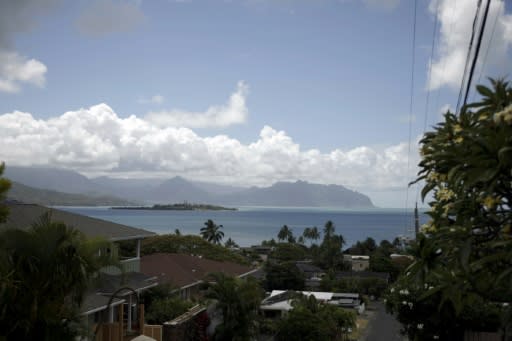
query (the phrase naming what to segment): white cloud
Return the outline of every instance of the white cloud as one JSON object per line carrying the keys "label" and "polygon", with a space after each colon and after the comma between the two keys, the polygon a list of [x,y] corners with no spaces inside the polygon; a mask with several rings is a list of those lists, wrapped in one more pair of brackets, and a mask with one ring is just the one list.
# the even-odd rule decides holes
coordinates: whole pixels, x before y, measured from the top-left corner
{"label": "white cloud", "polygon": [[[287,133],[268,126],[263,127],[258,138],[254,142],[246,144],[225,135],[202,137],[189,128],[159,127],[148,121],[134,116],[121,118],[105,103],[88,108],[72,111],[44,120],[34,118],[30,113],[14,112],[0,115],[0,159],[11,165],[34,165],[70,168],[91,175],[107,174],[128,177],[143,174],[147,176],[169,176],[181,174],[193,179],[244,185],[268,185],[275,182],[301,179],[317,183],[329,183],[342,184],[362,191],[369,190],[375,191],[400,188],[405,188],[407,181],[407,143],[379,148],[363,146],[347,150],[337,149],[325,153],[315,149],[304,150]],[[412,152],[411,165],[415,165],[418,160],[417,152]],[[411,166],[410,177],[417,172]]]}
{"label": "white cloud", "polygon": [[32,84],[40,87],[44,86],[47,67],[41,62],[35,59],[30,59],[21,55],[13,49],[12,43],[12,39],[14,35],[28,31],[34,28],[36,21],[34,18],[50,9],[58,0],[21,0],[19,1],[0,1],[0,92],[12,93],[16,93],[20,91],[23,84]]}
{"label": "white cloud", "polygon": [[76,25],[79,31],[83,34],[97,37],[112,33],[131,31],[140,24],[145,21],[146,17],[139,7],[138,3],[134,1],[124,0],[95,0],[93,4],[85,9],[76,21]]}
{"label": "white cloud", "polygon": [[140,104],[162,104],[165,100],[164,96],[158,94],[148,98],[140,98],[137,102]]}
{"label": "white cloud", "polygon": [[146,115],[145,119],[156,125],[163,127],[172,126],[176,126],[194,128],[219,127],[226,127],[231,125],[244,123],[248,115],[248,110],[246,106],[246,99],[248,92],[248,87],[243,81],[239,81],[237,85],[237,89],[230,97],[228,101],[225,105],[209,107],[205,112],[192,112],[176,109],[166,111],[150,112]]}
{"label": "white cloud", "polygon": [[42,63],[34,59],[29,59],[14,52],[0,50],[0,92],[16,93],[20,91],[22,82],[42,87],[45,83],[45,75],[48,68]]}
{"label": "white cloud", "polygon": [[[427,87],[431,89],[436,89],[444,86],[459,89],[465,64],[468,46],[472,29],[473,19],[476,11],[477,1],[471,0],[461,0],[457,1],[449,0],[431,0],[430,11],[436,16],[437,5],[439,1],[439,8],[437,14],[440,25],[440,34],[438,42],[438,55],[433,61],[431,82]],[[490,49],[486,61],[486,66],[502,65],[507,57],[507,51],[512,45],[512,15],[505,14],[505,1],[501,0],[491,2],[479,60],[481,64],[486,51]],[[492,34],[495,19],[497,20],[491,47],[488,45]]]}

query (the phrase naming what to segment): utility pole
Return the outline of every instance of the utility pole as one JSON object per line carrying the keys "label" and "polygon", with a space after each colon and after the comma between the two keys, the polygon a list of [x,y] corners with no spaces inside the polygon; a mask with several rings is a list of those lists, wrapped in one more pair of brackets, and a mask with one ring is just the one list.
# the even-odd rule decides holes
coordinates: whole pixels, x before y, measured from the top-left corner
{"label": "utility pole", "polygon": [[414,212],[415,218],[415,239],[416,239],[419,232],[419,218],[417,202],[416,203]]}

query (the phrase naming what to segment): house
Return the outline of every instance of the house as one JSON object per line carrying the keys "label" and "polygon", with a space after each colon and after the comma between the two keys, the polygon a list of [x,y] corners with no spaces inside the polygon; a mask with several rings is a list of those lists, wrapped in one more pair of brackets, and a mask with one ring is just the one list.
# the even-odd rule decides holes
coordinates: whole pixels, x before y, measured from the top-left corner
{"label": "house", "polygon": [[338,271],[335,275],[336,280],[347,279],[353,278],[356,279],[362,279],[369,278],[380,279],[388,283],[390,277],[389,273],[383,272],[361,271]]}
{"label": "house", "polygon": [[[286,290],[273,290],[270,295],[261,302],[260,309],[263,314],[268,317],[283,316],[287,314],[287,312],[293,309],[292,302],[297,296],[297,292]],[[322,303],[335,305],[339,307],[355,309],[360,314],[364,312],[365,308],[365,304],[357,293],[342,293],[322,292],[302,291],[301,294],[307,296],[313,295],[316,300]]]}
{"label": "house", "polygon": [[364,271],[369,269],[370,263],[370,256],[364,255],[344,255],[344,261],[350,264],[352,271]]}
{"label": "house", "polygon": [[325,271],[322,269],[312,264],[311,261],[299,261],[295,263],[295,264],[299,271],[303,274],[305,281],[305,286],[312,290],[319,288],[322,279],[325,275]]}
{"label": "house", "polygon": [[118,267],[110,266],[102,268],[95,279],[94,284],[88,291],[81,308],[81,312],[85,322],[98,341],[124,340],[125,335],[143,333],[143,320],[144,312],[143,305],[138,304],[139,293],[157,285],[156,277],[147,276],[140,272],[140,251],[142,239],[155,235],[153,232],[65,211],[33,204],[28,204],[17,202],[6,202],[10,212],[6,223],[0,224],[0,228],[14,228],[25,229],[29,227],[44,214],[50,212],[52,221],[61,222],[80,231],[88,238],[102,237],[111,242],[111,247],[103,251],[116,257],[118,253],[118,242],[125,241],[132,241],[135,245],[134,253],[128,257],[121,258],[120,263],[122,270]]}
{"label": "house", "polygon": [[248,266],[238,264],[233,262],[225,261],[224,262],[207,259],[200,256],[195,256],[186,254],[170,253],[156,253],[141,257],[141,271],[146,275],[152,277],[156,277],[158,282],[164,284],[171,284],[184,300],[199,296],[199,288],[209,273],[221,272],[227,275],[243,278],[253,274],[257,274],[259,269],[254,269]]}

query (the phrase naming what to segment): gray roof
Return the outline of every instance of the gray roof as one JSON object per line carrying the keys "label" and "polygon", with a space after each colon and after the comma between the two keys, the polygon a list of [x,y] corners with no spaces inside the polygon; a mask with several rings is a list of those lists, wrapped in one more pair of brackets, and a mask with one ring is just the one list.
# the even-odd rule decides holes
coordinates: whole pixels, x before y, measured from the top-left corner
{"label": "gray roof", "polygon": [[377,278],[382,279],[388,281],[389,279],[389,274],[384,272],[361,271],[360,271],[340,271],[335,274],[336,279],[353,278]]}
{"label": "gray roof", "polygon": [[[120,275],[113,275],[102,273],[100,275],[96,282],[95,291],[102,294],[109,295],[113,294],[118,290],[116,297],[122,297],[131,294],[135,291],[137,292],[148,289],[157,285],[156,277],[137,272],[128,272]],[[128,288],[128,289],[119,291],[122,288]]]}
{"label": "gray roof", "polygon": [[0,224],[0,227],[17,228],[25,229],[29,227],[41,217],[45,213],[50,211],[52,220],[64,223],[79,230],[88,237],[103,237],[113,241],[136,239],[145,238],[155,235],[155,233],[142,229],[116,223],[103,220],[48,207],[32,204],[27,204],[16,202],[6,202],[10,212],[7,220],[4,224]]}
{"label": "gray roof", "polygon": [[[101,295],[95,292],[91,292],[85,296],[84,300],[81,305],[80,309],[83,315],[87,315],[99,311],[103,310],[107,308],[110,297]],[[111,307],[122,303],[126,300],[118,298],[112,298]]]}

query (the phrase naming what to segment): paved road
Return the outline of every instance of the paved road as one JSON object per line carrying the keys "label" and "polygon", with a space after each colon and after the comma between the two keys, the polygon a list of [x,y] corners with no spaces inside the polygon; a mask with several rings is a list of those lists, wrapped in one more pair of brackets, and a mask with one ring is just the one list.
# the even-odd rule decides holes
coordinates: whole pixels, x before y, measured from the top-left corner
{"label": "paved road", "polygon": [[360,341],[404,341],[408,339],[399,333],[401,325],[399,323],[393,316],[386,313],[384,305],[380,302],[370,302],[369,311],[372,315],[369,322],[367,331]]}

